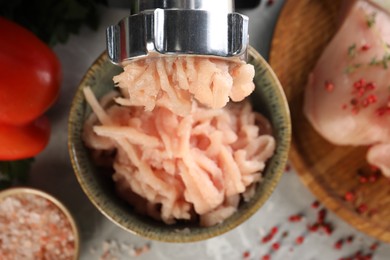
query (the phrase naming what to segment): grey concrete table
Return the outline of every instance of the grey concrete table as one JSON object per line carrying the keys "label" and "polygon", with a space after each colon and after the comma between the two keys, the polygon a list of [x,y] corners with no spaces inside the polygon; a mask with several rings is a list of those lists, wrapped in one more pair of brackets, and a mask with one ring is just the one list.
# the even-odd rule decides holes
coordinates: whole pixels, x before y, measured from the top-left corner
{"label": "grey concrete table", "polygon": [[[53,132],[48,148],[37,157],[32,170],[30,185],[49,192],[65,203],[74,214],[80,227],[82,240],[81,259],[168,259],[221,259],[225,260],[236,259],[262,259],[263,255],[271,252],[272,259],[337,259],[350,255],[360,249],[367,250],[375,240],[360,233],[330,212],[327,219],[333,223],[335,230],[331,236],[319,233],[307,233],[306,224],[316,219],[316,211],[309,206],[316,199],[300,181],[293,170],[286,172],[270,199],[257,213],[241,226],[219,237],[200,242],[188,244],[173,244],[149,241],[126,232],[109,221],[90,203],[77,182],[72,169],[67,148],[67,119],[72,98],[79,82],[87,69],[105,48],[105,28],[109,25],[114,24],[129,13],[125,8],[102,8],[102,24],[96,32],[84,28],[77,36],[73,36],[67,44],[54,48],[61,60],[63,71],[63,82],[59,100],[49,113],[53,123]],[[250,17],[250,43],[267,59],[273,31],[283,1],[277,1],[271,6],[266,6],[266,0],[258,8],[242,12]],[[288,236],[283,239],[279,250],[271,250],[272,242],[263,244],[260,239],[274,226],[278,226],[281,231],[276,235],[275,240],[280,240],[282,231],[289,231]],[[375,254],[374,259],[390,259],[390,244],[381,244]],[[334,243],[339,239],[353,234],[355,240],[340,250],[334,250]],[[298,223],[288,223],[287,218],[294,213],[301,213],[305,215],[305,219]],[[137,257],[134,247],[142,247],[149,244],[150,250]],[[298,247],[295,243],[295,238],[302,235],[306,236],[304,243]]]}

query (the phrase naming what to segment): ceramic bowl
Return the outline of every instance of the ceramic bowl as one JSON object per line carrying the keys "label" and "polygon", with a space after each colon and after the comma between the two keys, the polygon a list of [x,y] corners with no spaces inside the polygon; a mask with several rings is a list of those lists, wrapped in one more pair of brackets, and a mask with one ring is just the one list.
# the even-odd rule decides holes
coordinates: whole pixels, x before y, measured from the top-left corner
{"label": "ceramic bowl", "polygon": [[256,73],[254,80],[256,86],[255,90],[249,97],[255,110],[259,111],[269,119],[272,125],[277,144],[275,153],[269,161],[263,174],[264,180],[257,186],[255,194],[250,201],[240,204],[237,212],[220,224],[210,227],[201,227],[194,225],[175,224],[169,225],[138,214],[124,201],[115,194],[114,184],[109,175],[103,173],[101,169],[97,167],[91,159],[88,149],[84,146],[81,135],[84,120],[92,112],[84,99],[82,89],[89,85],[98,99],[114,87],[112,77],[123,70],[112,64],[104,52],[93,64],[83,78],[75,95],[71,108],[68,125],[68,147],[74,171],[82,188],[92,202],[102,213],[119,226],[131,232],[150,239],[168,242],[190,242],[202,240],[217,236],[235,228],[246,220],[258,210],[270,196],[278,182],[285,168],[290,144],[291,128],[288,106],[283,90],[277,78],[270,67],[260,54],[250,47],[248,62],[254,65]]}
{"label": "ceramic bowl", "polygon": [[60,210],[64,214],[66,218],[69,222],[73,232],[74,238],[74,254],[72,259],[76,260],[79,259],[80,245],[80,235],[79,230],[74,218],[67,208],[58,199],[51,195],[47,193],[37,189],[25,187],[19,187],[15,188],[10,188],[0,191],[0,202],[8,197],[16,196],[25,194],[29,194],[37,196],[42,198],[50,202]]}

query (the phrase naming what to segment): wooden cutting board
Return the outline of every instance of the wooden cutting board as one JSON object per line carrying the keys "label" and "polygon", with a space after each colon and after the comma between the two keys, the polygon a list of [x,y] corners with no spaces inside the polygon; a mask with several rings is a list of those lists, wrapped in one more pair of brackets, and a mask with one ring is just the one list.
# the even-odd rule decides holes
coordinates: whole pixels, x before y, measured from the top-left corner
{"label": "wooden cutting board", "polygon": [[[325,47],[336,31],[342,0],[287,0],[282,10],[276,26],[271,47],[270,63],[280,80],[290,105],[293,132],[290,160],[304,183],[324,205],[357,229],[382,241],[390,242],[390,180],[380,175],[376,180],[374,172],[366,162],[365,155],[367,148],[344,147],[331,145],[315,132],[304,116],[302,109],[304,89],[308,75]],[[354,200],[350,201],[345,198],[346,194],[355,196]]]}

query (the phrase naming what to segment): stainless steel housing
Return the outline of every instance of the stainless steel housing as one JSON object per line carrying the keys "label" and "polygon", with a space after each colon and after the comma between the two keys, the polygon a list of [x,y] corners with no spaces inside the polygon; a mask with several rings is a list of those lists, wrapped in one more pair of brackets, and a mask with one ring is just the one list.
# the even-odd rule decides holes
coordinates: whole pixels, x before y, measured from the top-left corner
{"label": "stainless steel housing", "polygon": [[107,28],[107,50],[109,57],[114,64],[122,65],[132,59],[156,55],[199,55],[225,57],[239,57],[245,60],[249,41],[248,30],[248,17],[234,12],[233,1],[213,0],[196,1],[192,0],[183,1],[173,0],[158,0],[154,1],[138,0],[135,10],[139,12],[124,18],[116,25]]}

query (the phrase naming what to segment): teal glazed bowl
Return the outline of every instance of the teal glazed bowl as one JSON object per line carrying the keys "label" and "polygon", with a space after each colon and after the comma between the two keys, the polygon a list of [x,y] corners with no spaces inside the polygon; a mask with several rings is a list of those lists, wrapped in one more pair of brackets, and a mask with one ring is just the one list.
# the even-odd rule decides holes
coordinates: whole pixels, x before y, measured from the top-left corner
{"label": "teal glazed bowl", "polygon": [[254,80],[256,87],[254,92],[248,97],[256,111],[260,112],[268,118],[273,128],[273,134],[276,140],[276,149],[274,155],[267,161],[267,165],[263,173],[263,181],[257,185],[254,196],[247,202],[240,203],[238,210],[230,217],[225,220],[220,224],[209,227],[203,227],[193,224],[178,224],[168,225],[139,214],[128,204],[116,194],[113,182],[109,174],[95,165],[90,156],[89,150],[85,147],[81,137],[83,123],[91,111],[84,97],[82,89],[88,85],[98,98],[114,88],[113,76],[118,74],[123,70],[110,62],[106,53],[102,54],[91,66],[81,81],[72,103],[68,124],[68,147],[73,169],[80,185],[90,200],[106,217],[119,226],[133,233],[149,239],[167,242],[191,242],[203,240],[220,235],[231,230],[241,224],[258,211],[261,206],[265,203],[275,188],[284,171],[288,156],[291,134],[291,125],[288,104],[281,86],[276,76],[268,64],[256,50],[250,47],[248,62],[254,65],[256,73]]}

